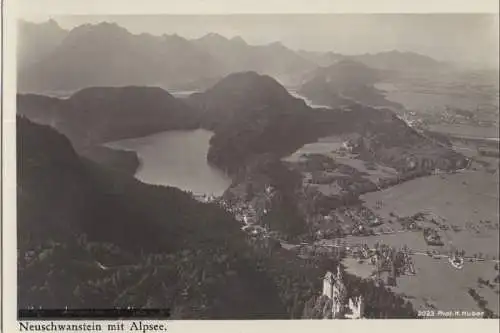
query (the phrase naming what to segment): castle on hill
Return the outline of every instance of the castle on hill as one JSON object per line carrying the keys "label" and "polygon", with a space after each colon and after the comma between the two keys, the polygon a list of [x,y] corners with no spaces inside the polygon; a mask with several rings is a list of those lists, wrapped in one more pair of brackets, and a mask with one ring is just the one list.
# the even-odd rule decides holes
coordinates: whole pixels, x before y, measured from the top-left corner
{"label": "castle on hill", "polygon": [[358,319],[363,318],[364,310],[364,300],[362,296],[352,297],[347,300],[347,291],[344,283],[343,282],[343,276],[339,265],[338,267],[336,275],[329,271],[325,275],[323,282],[323,290],[322,295],[328,297],[332,302],[332,318],[339,318]]}

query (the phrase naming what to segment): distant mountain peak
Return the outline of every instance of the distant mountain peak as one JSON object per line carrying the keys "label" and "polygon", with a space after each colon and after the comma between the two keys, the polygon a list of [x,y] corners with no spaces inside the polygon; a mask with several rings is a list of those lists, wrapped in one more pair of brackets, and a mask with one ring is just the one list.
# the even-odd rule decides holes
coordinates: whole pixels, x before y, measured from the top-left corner
{"label": "distant mountain peak", "polygon": [[435,70],[443,67],[446,64],[427,55],[426,55],[411,51],[392,50],[375,53],[368,53],[352,57],[355,59],[364,63],[370,67],[381,69],[398,70]]}
{"label": "distant mountain peak", "polygon": [[64,31],[64,29],[60,26],[58,22],[52,18],[50,18],[50,19],[44,22],[38,23],[20,19],[18,22],[21,27],[33,27],[39,29],[49,29],[53,31],[56,30]]}
{"label": "distant mountain peak", "polygon": [[430,62],[434,62],[437,63],[439,62],[435,59],[427,55],[412,51],[404,51],[396,49],[392,49],[394,50],[385,51],[374,53],[367,53],[362,56],[375,57],[380,57],[401,58],[407,58],[423,60]]}
{"label": "distant mountain peak", "polygon": [[335,63],[330,66],[334,66],[338,67],[342,66],[351,66],[367,68],[368,66],[365,64],[359,61],[353,59],[347,58],[344,58],[340,59]]}
{"label": "distant mountain peak", "polygon": [[217,33],[212,32],[210,33],[209,33],[200,38],[200,40],[210,40],[223,41],[227,41],[229,40],[225,37]]}
{"label": "distant mountain peak", "polygon": [[113,87],[105,86],[96,86],[92,87],[84,88],[72,94],[69,100],[92,100],[92,99],[105,97],[108,98],[112,98],[115,96],[130,96],[134,94],[139,94],[145,96],[158,96],[165,97],[171,99],[175,99],[170,93],[163,89],[159,87],[149,86],[136,86],[130,85],[128,86]]}
{"label": "distant mountain peak", "polygon": [[100,35],[104,34],[125,35],[131,35],[131,33],[125,28],[121,26],[114,22],[102,22],[95,24],[84,24],[76,27],[70,31],[69,36],[77,36],[85,34],[91,34]]}
{"label": "distant mountain peak", "polygon": [[240,36],[236,36],[232,38],[231,37],[231,42],[233,42],[241,44],[245,44],[245,45],[247,44],[245,40]]}
{"label": "distant mountain peak", "polygon": [[432,58],[428,56],[417,52],[411,51],[404,51],[396,49],[392,49],[394,50],[380,52],[375,54],[384,55],[403,56],[407,56],[423,58],[432,59]]}
{"label": "distant mountain peak", "polygon": [[224,105],[226,109],[229,104],[238,107],[244,106],[249,108],[259,106],[257,107],[283,106],[296,100],[279,82],[270,76],[260,74],[254,71],[246,71],[229,74],[212,87],[202,94],[201,98],[215,101],[217,105]]}
{"label": "distant mountain peak", "polygon": [[361,77],[365,80],[367,80],[366,84],[370,84],[374,81],[377,76],[377,70],[374,69],[361,62],[354,59],[346,58],[341,58],[329,66],[321,67],[315,72],[318,77],[336,77],[337,80],[341,78],[346,81],[350,81],[352,80],[357,81]]}
{"label": "distant mountain peak", "polygon": [[59,23],[55,20],[56,19],[51,18],[45,23],[48,25],[50,25],[60,27]]}
{"label": "distant mountain peak", "polygon": [[268,46],[273,48],[280,49],[289,49],[279,41],[274,41],[276,42],[269,43]]}
{"label": "distant mountain peak", "polygon": [[217,83],[214,87],[225,85],[226,83],[230,83],[230,86],[237,84],[238,86],[242,86],[249,87],[254,85],[258,85],[264,82],[273,82],[274,85],[281,88],[286,91],[286,89],[279,84],[275,79],[267,75],[262,75],[254,71],[245,71],[241,72],[232,73],[227,76]]}
{"label": "distant mountain peak", "polygon": [[175,33],[173,34],[164,34],[161,36],[164,40],[173,42],[182,43],[189,43],[189,41],[183,37]]}

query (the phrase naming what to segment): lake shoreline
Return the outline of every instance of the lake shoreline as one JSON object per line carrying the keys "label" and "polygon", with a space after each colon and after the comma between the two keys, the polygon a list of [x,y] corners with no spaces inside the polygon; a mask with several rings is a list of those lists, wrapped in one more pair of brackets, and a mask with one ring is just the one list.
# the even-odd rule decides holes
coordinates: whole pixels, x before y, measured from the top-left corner
{"label": "lake shoreline", "polygon": [[132,152],[137,156],[139,163],[133,173],[136,179],[147,184],[176,187],[184,191],[200,194],[221,196],[231,184],[232,179],[221,170],[208,163],[207,157],[210,139],[214,134],[210,131],[201,128],[193,130],[179,130],[159,132],[146,136],[109,142],[104,145],[110,149]]}

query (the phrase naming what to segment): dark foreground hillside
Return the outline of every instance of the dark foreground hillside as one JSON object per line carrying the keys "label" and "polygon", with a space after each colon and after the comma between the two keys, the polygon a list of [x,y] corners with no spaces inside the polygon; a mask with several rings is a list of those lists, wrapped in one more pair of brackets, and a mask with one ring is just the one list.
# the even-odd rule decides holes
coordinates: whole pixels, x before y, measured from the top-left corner
{"label": "dark foreground hillside", "polygon": [[130,305],[152,307],[170,307],[178,318],[284,318],[286,314],[272,280],[257,270],[248,245],[234,220],[217,206],[199,203],[178,189],[145,185],[128,176],[109,171],[78,156],[65,137],[46,126],[36,125],[23,118],[18,118],[18,237],[20,261],[19,272],[19,306],[69,307],[105,307]]}

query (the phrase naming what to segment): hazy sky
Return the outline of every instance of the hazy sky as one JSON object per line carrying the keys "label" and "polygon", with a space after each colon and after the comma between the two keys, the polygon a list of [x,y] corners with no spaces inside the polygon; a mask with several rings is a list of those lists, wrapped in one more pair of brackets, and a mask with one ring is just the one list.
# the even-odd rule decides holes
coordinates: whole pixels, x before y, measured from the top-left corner
{"label": "hazy sky", "polygon": [[267,15],[181,15],[59,16],[53,17],[63,28],[70,28],[85,23],[94,23],[102,21],[115,22],[134,33],[146,32],[157,35],[174,33],[187,38],[197,38],[209,32],[215,32],[228,37],[239,35],[251,44],[260,44],[278,41],[294,49],[301,49],[323,51],[332,51],[347,54],[353,54],[384,51],[396,49],[403,51],[413,51],[429,55],[440,60],[481,64],[498,65],[499,51],[499,22],[498,15],[492,14],[331,14],[283,15],[269,14]]}

